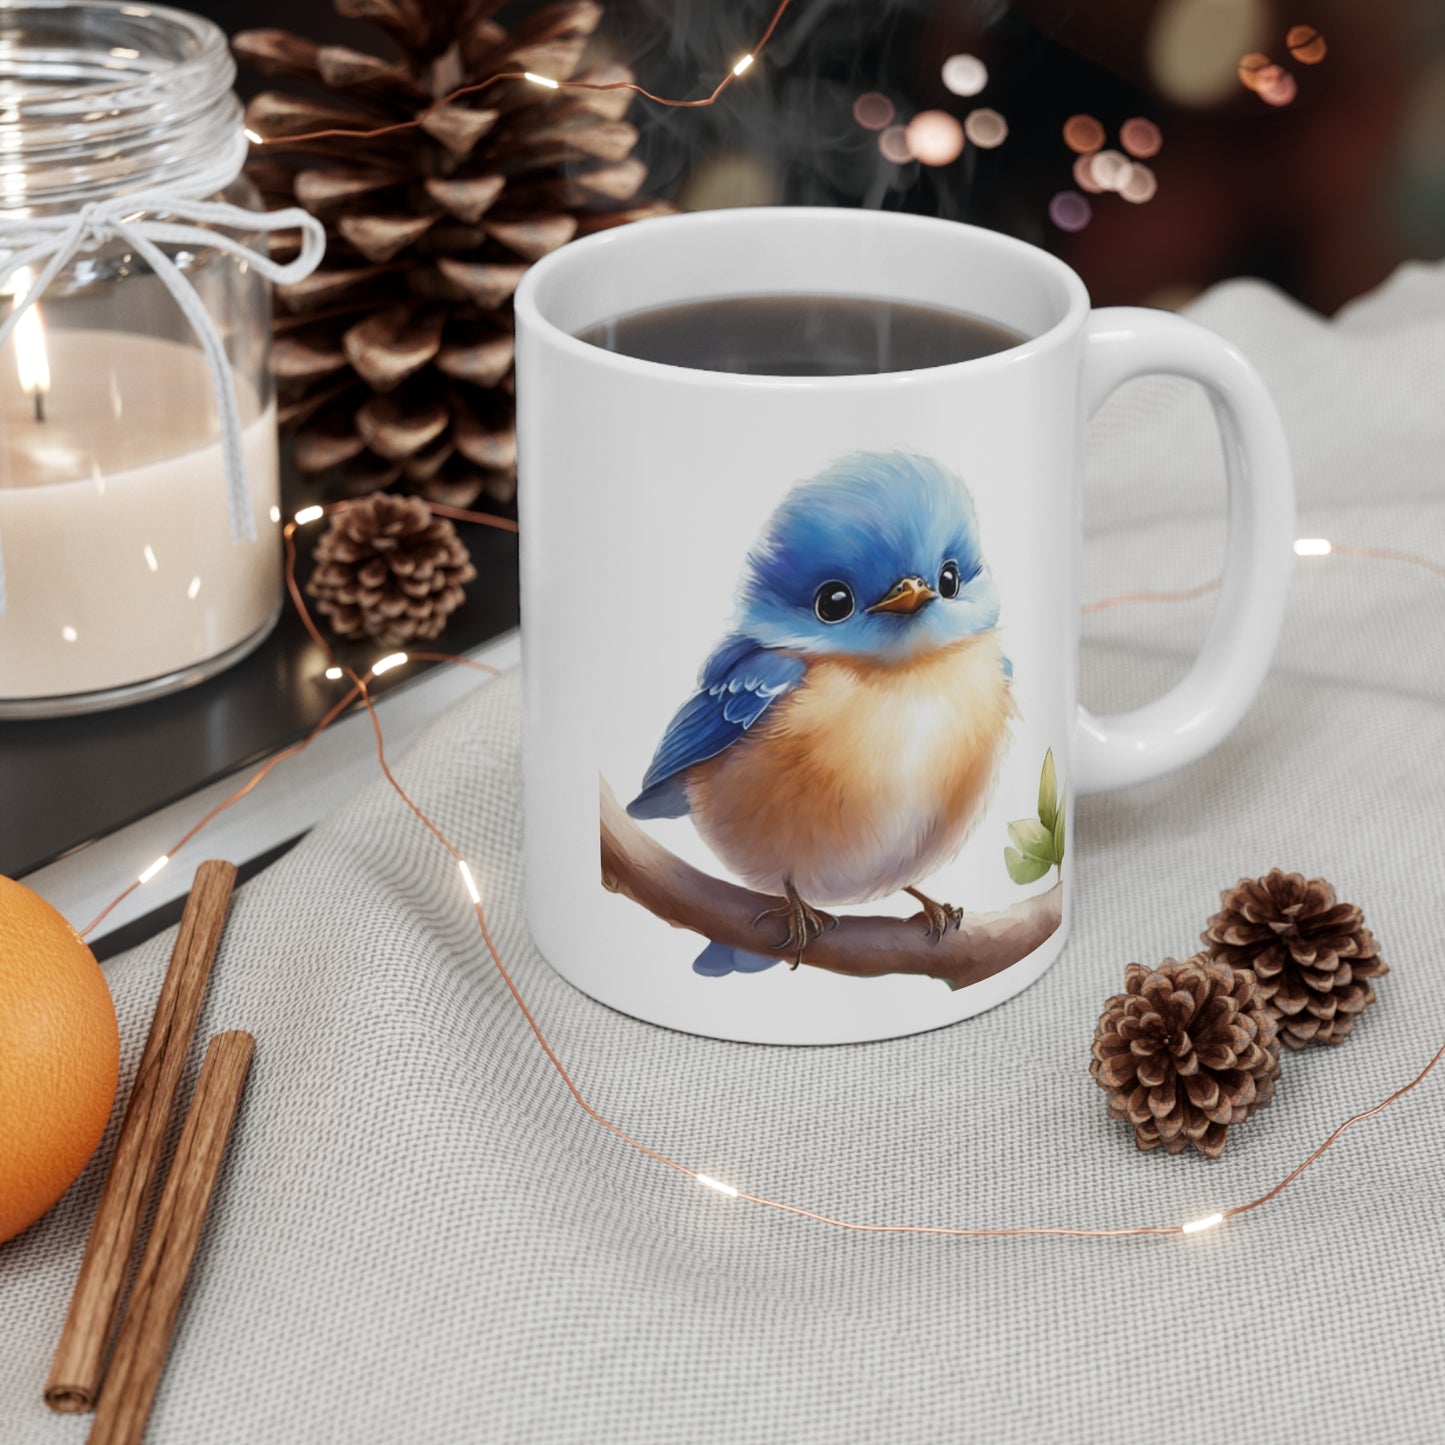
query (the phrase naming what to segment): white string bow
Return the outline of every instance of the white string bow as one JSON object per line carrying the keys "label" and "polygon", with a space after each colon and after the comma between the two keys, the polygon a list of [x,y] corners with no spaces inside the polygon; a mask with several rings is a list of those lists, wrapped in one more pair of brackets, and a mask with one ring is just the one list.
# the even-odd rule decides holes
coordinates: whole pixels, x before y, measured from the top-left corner
{"label": "white string bow", "polygon": [[[73,214],[50,217],[0,216],[0,252],[8,253],[0,264],[0,292],[16,272],[35,265],[42,269],[0,326],[0,352],[23,316],[76,256],[119,239],[145,260],[170,294],[194,332],[209,365],[215,387],[232,541],[255,540],[256,532],[242,446],[242,427],[234,380],[221,336],[194,285],[162,246],[220,250],[245,263],[274,284],[292,284],[313,273],[325,253],[325,231],[319,220],[297,207],[258,213],[226,203],[191,199],[161,190],[115,196],[86,204]],[[297,228],[303,233],[300,253],[283,265],[224,232],[271,232]],[[0,546],[0,619],[5,616],[6,596],[3,550]]]}

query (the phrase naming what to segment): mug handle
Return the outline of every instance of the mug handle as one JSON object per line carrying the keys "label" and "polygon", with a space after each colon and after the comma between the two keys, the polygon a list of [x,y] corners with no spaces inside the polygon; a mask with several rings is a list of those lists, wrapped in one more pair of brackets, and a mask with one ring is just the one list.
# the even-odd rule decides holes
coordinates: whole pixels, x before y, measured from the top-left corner
{"label": "mug handle", "polygon": [[1125,380],[1152,373],[1176,374],[1201,383],[1209,393],[1222,435],[1228,486],[1228,541],[1217,606],[1201,650],[1188,675],[1160,698],[1123,715],[1097,716],[1079,707],[1074,753],[1074,787],[1081,793],[1106,791],[1153,779],[1199,758],[1222,741],[1243,717],[1267,674],[1283,620],[1292,565],[1295,520],[1292,469],[1283,426],[1261,377],[1236,349],[1213,332],[1169,312],[1123,307],[1094,311],[1086,329],[1084,399],[1090,417]]}

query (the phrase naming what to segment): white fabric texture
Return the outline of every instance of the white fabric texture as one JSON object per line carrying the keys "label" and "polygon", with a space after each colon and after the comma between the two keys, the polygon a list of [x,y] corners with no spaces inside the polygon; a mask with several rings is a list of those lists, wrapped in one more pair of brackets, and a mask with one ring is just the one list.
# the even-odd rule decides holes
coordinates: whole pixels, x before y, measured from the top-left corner
{"label": "white fabric texture", "polygon": [[[1445,1068],[1383,1116],[1361,1125],[1271,1206],[1192,1239],[937,1239],[848,1234],[720,1197],[629,1150],[580,1113],[546,1063],[484,954],[456,867],[379,781],[237,895],[200,1030],[246,1027],[258,1036],[256,1062],[151,1421],[151,1442],[745,1442],[1139,1442],[1439,1440],[1445,1432]],[[1078,909],[1068,950],[1038,985],[992,1012],[922,1037],[862,1046],[793,1050],[705,1041],[632,1021],[586,999],[553,975],[529,944],[519,911],[518,680],[500,680],[444,715],[397,772],[472,862],[504,957],[583,1091],[635,1136],[725,1181],[852,1218],[984,1225],[1180,1223],[1261,1194],[1349,1115],[1416,1074],[1445,1036],[1439,908],[1445,743],[1445,582],[1404,564],[1335,557],[1300,561],[1280,656],[1258,704],[1224,747],[1178,776],[1078,806]],[[1221,887],[1275,865],[1327,876],[1363,908],[1393,970],[1347,1044],[1287,1057],[1276,1103],[1233,1133],[1223,1160],[1138,1154],[1086,1071],[1094,1021],[1129,961],[1190,954]],[[1298,462],[1302,533],[1445,556],[1445,268],[1412,267],[1329,324],[1254,282],[1216,288],[1193,314],[1241,345],[1279,398]],[[1092,429],[1086,596],[1193,585],[1216,570],[1222,534],[1222,472],[1207,405],[1184,384],[1152,379],[1122,391]],[[81,1442],[89,1421],[47,1414],[40,1398],[117,1121],[84,1178],[46,1219],[0,1250],[0,1439],[11,1445]],[[1114,709],[1155,694],[1185,669],[1209,611],[1206,601],[1103,612],[1087,623],[1086,701]],[[122,1025],[124,1099],[172,940],[165,934],[107,966]]]}

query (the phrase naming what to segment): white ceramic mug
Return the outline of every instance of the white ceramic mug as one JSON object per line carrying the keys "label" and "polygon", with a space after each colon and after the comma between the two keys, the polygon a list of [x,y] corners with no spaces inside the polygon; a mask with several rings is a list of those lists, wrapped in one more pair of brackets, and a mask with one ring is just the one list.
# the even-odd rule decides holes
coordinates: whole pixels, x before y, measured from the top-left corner
{"label": "white ceramic mug", "polygon": [[[1153,778],[1201,756],[1234,728],[1266,674],[1284,609],[1294,536],[1291,470],[1279,418],[1256,372],[1217,335],[1171,314],[1139,309],[1091,310],[1083,282],[1058,259],[1016,240],[951,222],[862,211],[754,208],[642,221],[565,246],[530,269],[516,295],[525,731],[526,905],[533,936],[551,965],[585,993],[638,1018],[723,1039],[791,1043],[860,1041],[917,1032],[968,1017],[1025,989],[1062,951],[1071,911],[1070,824],[1077,797]],[[1096,717],[1078,706],[1082,476],[1086,419],[1122,381],[1155,371],[1180,374],[1207,387],[1221,423],[1229,476],[1229,543],[1217,611],[1194,669],[1163,698],[1123,716]],[[893,374],[771,378],[687,369],[614,354],[577,338],[592,325],[630,312],[713,298],[786,293],[878,297],[971,313],[1022,333],[1023,344],[973,361]]]}

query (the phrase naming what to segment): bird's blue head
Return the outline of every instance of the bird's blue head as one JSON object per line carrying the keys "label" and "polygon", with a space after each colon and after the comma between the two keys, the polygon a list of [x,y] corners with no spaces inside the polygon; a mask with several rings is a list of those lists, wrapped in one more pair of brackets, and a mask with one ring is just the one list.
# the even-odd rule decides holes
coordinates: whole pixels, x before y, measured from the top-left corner
{"label": "bird's blue head", "polygon": [[792,490],[771,517],[765,533],[748,556],[739,596],[739,630],[763,645],[814,654],[843,654],[894,662],[987,631],[997,623],[999,604],[995,584],[982,558],[972,497],[960,480],[926,457],[897,452],[852,454]]}

